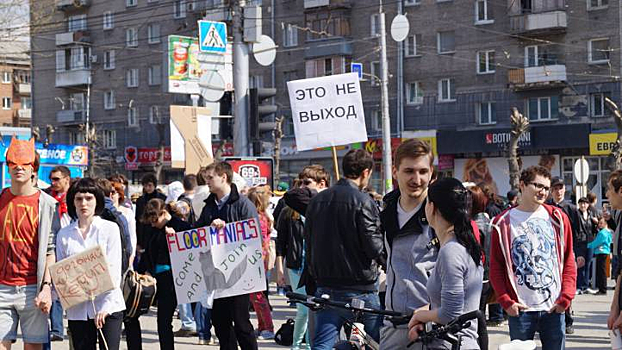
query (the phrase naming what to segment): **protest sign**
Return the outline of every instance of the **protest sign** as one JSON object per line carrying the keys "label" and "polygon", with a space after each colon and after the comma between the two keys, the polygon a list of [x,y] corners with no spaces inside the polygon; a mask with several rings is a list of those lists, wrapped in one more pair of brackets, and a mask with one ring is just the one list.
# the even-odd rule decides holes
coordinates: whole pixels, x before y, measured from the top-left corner
{"label": "protest sign", "polygon": [[260,225],[256,218],[242,221],[227,223],[223,229],[218,230],[213,227],[208,226],[167,235],[167,239],[177,299],[179,304],[203,301],[209,293],[213,292],[215,299],[266,290],[265,271],[262,256]]}
{"label": "protest sign", "polygon": [[62,260],[50,266],[49,268],[53,283],[62,305],[65,310],[71,307],[90,300],[103,293],[114,289],[106,258],[100,245]]}
{"label": "protest sign", "polygon": [[287,82],[289,94],[297,148],[301,151],[325,147],[344,145],[357,142],[367,142],[367,136],[364,113],[358,76],[356,72]]}

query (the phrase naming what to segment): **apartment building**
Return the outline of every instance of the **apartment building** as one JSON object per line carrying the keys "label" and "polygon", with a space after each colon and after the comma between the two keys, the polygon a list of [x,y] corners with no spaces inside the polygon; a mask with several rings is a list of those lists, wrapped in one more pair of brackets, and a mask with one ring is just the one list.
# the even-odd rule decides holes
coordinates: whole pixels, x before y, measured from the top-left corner
{"label": "apartment building", "polygon": [[31,105],[30,62],[29,47],[26,42],[15,40],[11,40],[0,44],[0,51],[4,53],[0,58],[0,96],[2,104],[0,111],[0,122],[2,126],[30,127],[31,123]]}

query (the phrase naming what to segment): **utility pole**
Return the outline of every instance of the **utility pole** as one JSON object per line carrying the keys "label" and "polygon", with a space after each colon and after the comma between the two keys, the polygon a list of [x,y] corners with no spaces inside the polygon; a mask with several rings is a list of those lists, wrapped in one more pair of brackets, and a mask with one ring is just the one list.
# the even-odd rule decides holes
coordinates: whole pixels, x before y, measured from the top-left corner
{"label": "utility pole", "polygon": [[242,13],[246,0],[232,0],[233,8],[233,35],[234,39],[233,46],[233,58],[234,100],[234,130],[233,134],[234,142],[234,152],[236,156],[249,156],[248,125],[248,99],[249,77],[249,51],[248,46],[244,41],[243,13]]}
{"label": "utility pole", "polygon": [[382,108],[382,120],[383,156],[383,170],[384,184],[383,193],[389,193],[393,188],[392,179],[391,138],[388,93],[388,66],[386,50],[386,35],[385,16],[383,9],[382,0],[380,0],[379,13],[380,35],[381,57],[380,56],[381,72],[381,90],[382,96],[381,100]]}

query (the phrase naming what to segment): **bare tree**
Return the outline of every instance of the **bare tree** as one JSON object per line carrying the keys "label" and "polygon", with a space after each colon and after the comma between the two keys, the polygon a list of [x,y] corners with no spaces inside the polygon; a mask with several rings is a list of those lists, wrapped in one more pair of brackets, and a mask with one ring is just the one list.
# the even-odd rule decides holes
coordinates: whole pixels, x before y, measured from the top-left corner
{"label": "bare tree", "polygon": [[622,114],[617,104],[607,97],[605,97],[605,103],[607,107],[613,114],[613,115],[617,130],[617,138],[607,162],[608,168],[611,170],[622,169]]}
{"label": "bare tree", "polygon": [[163,180],[160,177],[164,163],[165,143],[165,139],[166,125],[168,124],[161,120],[160,119],[158,124],[156,124],[156,128],[158,135],[158,145],[159,149],[158,154],[158,158],[154,166],[154,172],[156,177],[159,181]]}
{"label": "bare tree", "polygon": [[518,158],[518,144],[521,137],[529,128],[529,120],[520,113],[516,107],[513,107],[510,119],[512,127],[511,133],[511,137],[508,150],[508,160],[510,176],[509,183],[512,190],[518,190],[519,186],[520,172],[520,168]]}
{"label": "bare tree", "polygon": [[277,184],[280,182],[280,170],[281,140],[283,136],[282,125],[285,117],[276,117],[275,120],[275,127],[273,131],[274,141],[274,155],[273,153],[274,161],[274,183]]}

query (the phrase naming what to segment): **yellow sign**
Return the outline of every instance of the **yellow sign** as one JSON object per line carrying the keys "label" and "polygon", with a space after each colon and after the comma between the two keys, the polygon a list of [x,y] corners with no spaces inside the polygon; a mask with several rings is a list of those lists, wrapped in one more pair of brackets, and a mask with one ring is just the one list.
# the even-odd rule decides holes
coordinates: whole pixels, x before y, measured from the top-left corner
{"label": "yellow sign", "polygon": [[611,150],[617,139],[617,133],[604,133],[600,134],[589,134],[590,155],[609,155],[611,152]]}

